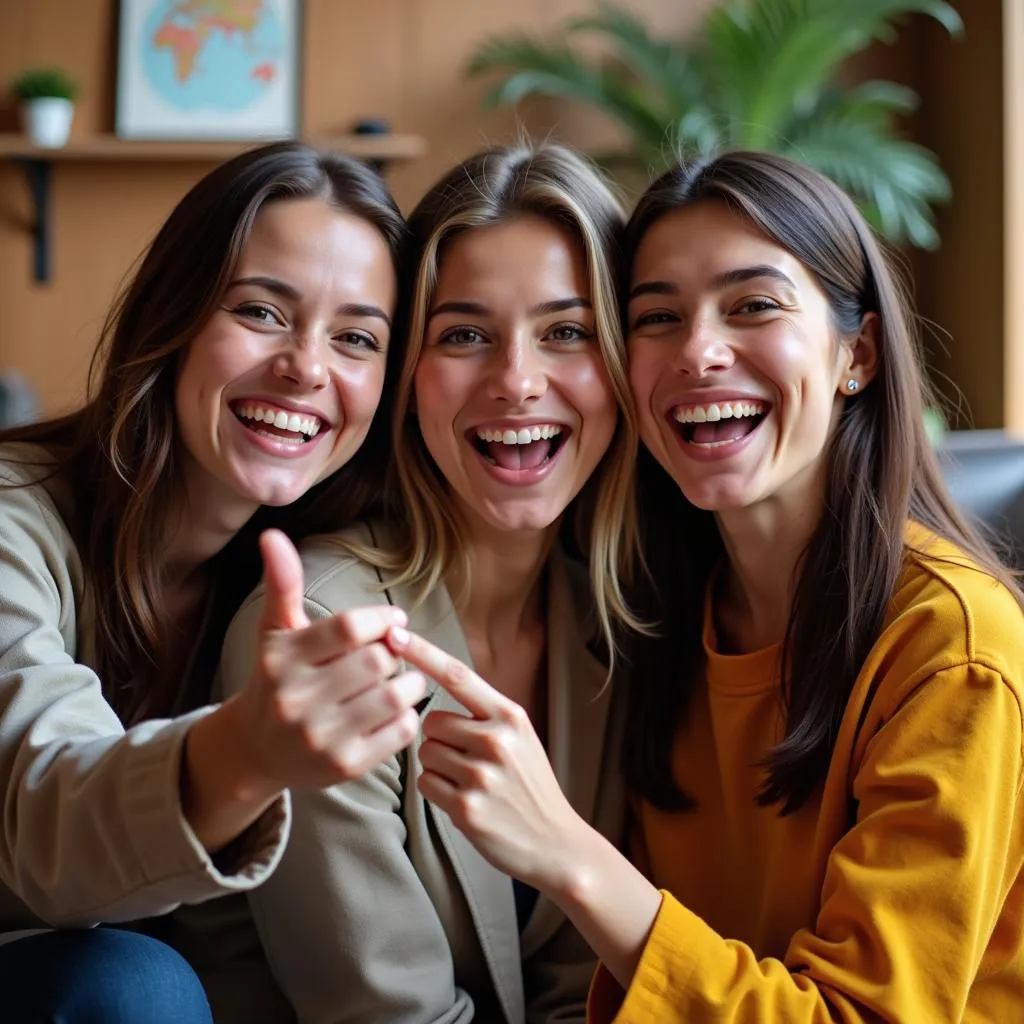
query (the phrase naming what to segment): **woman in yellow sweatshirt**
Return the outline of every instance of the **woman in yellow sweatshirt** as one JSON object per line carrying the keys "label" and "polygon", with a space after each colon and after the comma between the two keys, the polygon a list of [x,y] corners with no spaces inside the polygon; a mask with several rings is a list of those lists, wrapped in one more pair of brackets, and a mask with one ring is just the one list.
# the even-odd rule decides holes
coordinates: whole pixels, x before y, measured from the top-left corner
{"label": "woman in yellow sweatshirt", "polygon": [[1024,625],[1020,592],[1009,573],[952,506],[923,431],[924,383],[918,364],[910,303],[889,261],[849,198],[823,177],[783,157],[737,152],[665,174],[643,197],[627,228],[629,368],[649,457],[641,473],[652,587],[643,609],[663,625],[635,654],[623,762],[634,795],[629,862],[575,816],[558,790],[524,714],[467,670],[400,629],[393,646],[454,690],[475,719],[430,716],[420,785],[496,864],[560,903],[603,960],[590,995],[589,1020],[634,1022],[1005,1021],[1024,1019],[1024,809],[1021,804]]}

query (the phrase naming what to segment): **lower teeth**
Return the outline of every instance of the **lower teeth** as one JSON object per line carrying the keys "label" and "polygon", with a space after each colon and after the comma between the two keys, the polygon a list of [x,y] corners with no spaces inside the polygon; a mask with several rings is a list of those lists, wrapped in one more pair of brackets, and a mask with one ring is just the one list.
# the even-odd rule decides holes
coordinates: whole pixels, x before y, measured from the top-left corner
{"label": "lower teeth", "polygon": [[291,444],[300,445],[308,442],[312,438],[304,434],[289,436],[272,433],[258,426],[245,421],[247,428],[261,436]]}

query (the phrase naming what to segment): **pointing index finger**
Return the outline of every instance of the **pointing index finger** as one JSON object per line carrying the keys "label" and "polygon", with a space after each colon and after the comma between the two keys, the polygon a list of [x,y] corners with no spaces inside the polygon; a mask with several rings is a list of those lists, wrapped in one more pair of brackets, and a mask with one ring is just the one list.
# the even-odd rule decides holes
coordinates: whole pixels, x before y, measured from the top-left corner
{"label": "pointing index finger", "polygon": [[388,644],[396,654],[433,679],[466,708],[478,719],[493,718],[505,706],[505,698],[459,659],[453,657],[420,636],[398,626],[388,632]]}

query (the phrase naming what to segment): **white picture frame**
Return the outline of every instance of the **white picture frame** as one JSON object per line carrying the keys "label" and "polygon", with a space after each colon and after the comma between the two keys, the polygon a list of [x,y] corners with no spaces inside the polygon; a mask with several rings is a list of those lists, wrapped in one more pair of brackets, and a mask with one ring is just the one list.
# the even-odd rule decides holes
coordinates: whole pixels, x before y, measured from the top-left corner
{"label": "white picture frame", "polygon": [[181,141],[190,140],[257,141],[295,137],[299,131],[301,0],[120,0],[115,134],[126,139]]}

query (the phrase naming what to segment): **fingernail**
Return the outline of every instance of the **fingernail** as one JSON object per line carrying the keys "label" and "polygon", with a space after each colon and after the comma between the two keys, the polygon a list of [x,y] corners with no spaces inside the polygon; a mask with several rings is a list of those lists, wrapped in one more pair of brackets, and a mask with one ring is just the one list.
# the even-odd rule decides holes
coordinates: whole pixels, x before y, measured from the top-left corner
{"label": "fingernail", "polygon": [[399,627],[393,627],[390,631],[390,636],[393,642],[398,646],[403,647],[408,644],[410,637],[409,632],[403,628]]}

